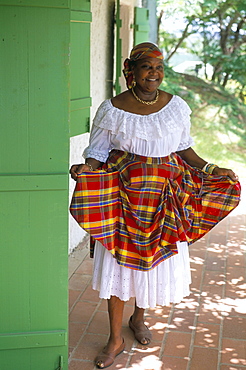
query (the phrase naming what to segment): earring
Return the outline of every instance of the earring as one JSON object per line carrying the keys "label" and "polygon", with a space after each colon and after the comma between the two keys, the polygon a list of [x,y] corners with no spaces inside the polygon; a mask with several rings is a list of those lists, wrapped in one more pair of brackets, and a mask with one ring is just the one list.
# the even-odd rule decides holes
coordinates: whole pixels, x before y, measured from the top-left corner
{"label": "earring", "polygon": [[135,87],[136,85],[136,81],[134,79],[132,82],[132,87]]}

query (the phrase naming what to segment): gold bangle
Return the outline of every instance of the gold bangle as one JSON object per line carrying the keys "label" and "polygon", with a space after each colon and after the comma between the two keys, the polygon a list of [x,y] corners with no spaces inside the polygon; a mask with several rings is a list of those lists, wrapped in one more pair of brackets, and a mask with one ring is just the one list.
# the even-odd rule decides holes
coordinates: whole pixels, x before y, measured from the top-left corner
{"label": "gold bangle", "polygon": [[207,166],[206,171],[207,173],[212,174],[214,169],[218,167],[216,164],[209,164],[211,165]]}
{"label": "gold bangle", "polygon": [[202,169],[202,171],[206,172],[206,169],[209,163],[207,162]]}
{"label": "gold bangle", "polygon": [[91,164],[87,162],[84,164],[87,165],[90,169],[91,171],[95,171],[94,170]]}
{"label": "gold bangle", "polygon": [[213,170],[218,167],[216,164],[208,163],[207,162],[203,168],[202,167],[202,171],[203,171],[209,174],[212,174]]}

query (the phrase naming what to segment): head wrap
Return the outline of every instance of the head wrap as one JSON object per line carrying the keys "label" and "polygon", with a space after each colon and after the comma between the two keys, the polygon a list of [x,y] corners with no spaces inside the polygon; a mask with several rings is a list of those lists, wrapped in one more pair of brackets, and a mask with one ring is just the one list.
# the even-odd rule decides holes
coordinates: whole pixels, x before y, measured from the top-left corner
{"label": "head wrap", "polygon": [[146,42],[137,45],[133,48],[130,54],[130,58],[125,59],[124,63],[124,67],[123,71],[128,89],[132,88],[133,77],[133,73],[130,67],[130,62],[133,62],[141,59],[150,58],[154,58],[163,59],[163,55],[160,50],[156,45],[151,43]]}

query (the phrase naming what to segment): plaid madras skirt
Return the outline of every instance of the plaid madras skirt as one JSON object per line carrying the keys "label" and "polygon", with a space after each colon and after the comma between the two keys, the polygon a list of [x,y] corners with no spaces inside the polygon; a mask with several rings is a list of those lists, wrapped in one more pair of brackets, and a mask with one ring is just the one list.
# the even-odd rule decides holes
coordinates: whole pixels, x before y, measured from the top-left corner
{"label": "plaid madras skirt", "polygon": [[185,241],[190,244],[196,241],[204,235],[238,205],[240,194],[240,183],[231,181],[228,177],[220,177],[207,174],[200,170],[192,168],[175,153],[163,158],[156,158],[140,156],[117,150],[113,150],[101,170],[83,173],[78,177],[71,203],[70,210],[72,215],[82,228],[88,232],[93,238],[101,242],[113,255],[120,265],[139,270],[148,270],[153,268],[161,262],[177,253],[176,241]]}

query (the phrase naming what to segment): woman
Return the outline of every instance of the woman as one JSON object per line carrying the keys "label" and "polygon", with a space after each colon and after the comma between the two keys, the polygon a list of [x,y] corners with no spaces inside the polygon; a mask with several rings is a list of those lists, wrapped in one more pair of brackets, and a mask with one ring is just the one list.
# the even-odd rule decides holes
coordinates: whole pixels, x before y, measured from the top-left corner
{"label": "woman", "polygon": [[[133,48],[129,57],[124,64],[124,74],[126,79],[128,90],[103,103],[99,108],[93,123],[89,144],[84,153],[86,163],[72,166],[70,170],[71,176],[77,183],[71,207],[71,213],[84,229],[88,231],[96,240],[94,255],[93,289],[99,290],[99,296],[108,300],[108,307],[110,326],[110,336],[106,346],[95,361],[98,368],[106,368],[114,362],[115,357],[125,349],[121,331],[124,302],[132,297],[136,299],[135,310],[129,321],[129,325],[140,344],[149,344],[151,340],[151,333],[144,323],[144,308],[180,302],[189,293],[190,275],[188,245],[201,237],[238,204],[240,188],[235,172],[208,163],[197,155],[191,147],[193,142],[190,136],[190,110],[187,104],[179,97],[158,89],[164,76],[163,65],[163,55],[156,45],[149,43],[142,43]],[[96,170],[104,164],[102,170]]]}

